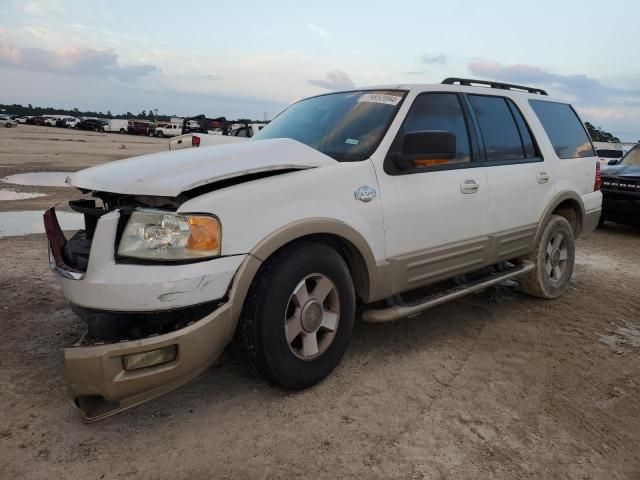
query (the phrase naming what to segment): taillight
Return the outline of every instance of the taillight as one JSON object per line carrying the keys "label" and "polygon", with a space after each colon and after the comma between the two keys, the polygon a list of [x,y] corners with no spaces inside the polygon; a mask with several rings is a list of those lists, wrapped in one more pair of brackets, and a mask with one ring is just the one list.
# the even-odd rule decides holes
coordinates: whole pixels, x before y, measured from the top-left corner
{"label": "taillight", "polygon": [[594,191],[599,191],[601,186],[601,171],[600,162],[596,160],[595,182],[594,180]]}
{"label": "taillight", "polygon": [[[191,137],[192,141],[192,147],[199,147],[200,145],[200,137],[194,135]],[[599,170],[598,173],[599,175]]]}

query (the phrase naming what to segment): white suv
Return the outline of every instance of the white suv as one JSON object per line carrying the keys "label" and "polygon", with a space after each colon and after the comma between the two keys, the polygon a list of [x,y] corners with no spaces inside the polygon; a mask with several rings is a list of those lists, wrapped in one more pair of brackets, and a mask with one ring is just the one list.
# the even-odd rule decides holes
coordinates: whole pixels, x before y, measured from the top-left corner
{"label": "white suv", "polygon": [[153,154],[89,168],[71,176],[69,183],[98,199],[70,202],[71,208],[85,214],[86,229],[65,240],[52,208],[45,213],[51,264],[73,309],[88,323],[88,334],[64,353],[70,393],[87,422],[102,418],[173,389],[205,370],[235,337],[250,370],[285,389],[302,389],[320,381],[334,369],[347,347],[356,315],[356,303],[363,305],[362,320],[379,323],[408,316],[517,276],[524,292],[543,298],[555,298],[564,292],[574,269],[575,238],[594,229],[600,216],[599,163],[587,132],[570,104],[551,100],[542,89],[462,79],[448,79],[437,85],[397,85],[326,94],[302,100],[288,108],[252,139],[241,143]]}

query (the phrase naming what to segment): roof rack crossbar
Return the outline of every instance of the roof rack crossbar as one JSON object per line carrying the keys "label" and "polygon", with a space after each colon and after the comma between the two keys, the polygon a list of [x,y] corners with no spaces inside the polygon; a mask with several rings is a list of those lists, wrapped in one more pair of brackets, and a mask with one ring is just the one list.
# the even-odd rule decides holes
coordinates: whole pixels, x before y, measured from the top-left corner
{"label": "roof rack crossbar", "polygon": [[542,89],[536,88],[513,84],[482,80],[460,78],[454,77],[450,77],[443,80],[441,83],[452,85],[457,83],[464,86],[483,85],[498,89],[509,90],[519,90],[534,94],[547,95],[546,91]]}

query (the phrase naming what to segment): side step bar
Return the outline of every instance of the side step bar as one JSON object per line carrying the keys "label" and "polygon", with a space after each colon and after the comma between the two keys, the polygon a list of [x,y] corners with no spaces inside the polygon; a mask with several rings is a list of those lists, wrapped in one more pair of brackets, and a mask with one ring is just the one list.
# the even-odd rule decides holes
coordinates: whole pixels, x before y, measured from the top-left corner
{"label": "side step bar", "polygon": [[455,287],[445,292],[427,296],[418,303],[414,302],[404,305],[396,305],[388,308],[380,309],[370,309],[363,312],[362,319],[367,322],[374,323],[379,323],[397,320],[406,317],[417,314],[421,312],[452,300],[457,299],[472,293],[500,283],[506,280],[520,276],[533,270],[535,266],[532,262],[524,261],[523,263],[509,270],[502,272],[493,274],[471,283]]}

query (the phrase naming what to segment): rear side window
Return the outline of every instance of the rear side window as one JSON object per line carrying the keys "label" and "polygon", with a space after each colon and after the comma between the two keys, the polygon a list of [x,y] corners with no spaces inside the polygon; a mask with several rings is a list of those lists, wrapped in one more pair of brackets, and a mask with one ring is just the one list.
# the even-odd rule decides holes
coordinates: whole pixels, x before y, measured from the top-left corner
{"label": "rear side window", "polygon": [[477,120],[484,143],[487,161],[500,161],[517,160],[536,157],[535,149],[531,135],[527,126],[519,111],[510,100],[502,97],[479,95],[467,95]]}
{"label": "rear side window", "polygon": [[531,106],[538,117],[558,157],[564,159],[596,156],[594,150],[586,131],[571,106],[567,104],[538,100],[529,100]]}

